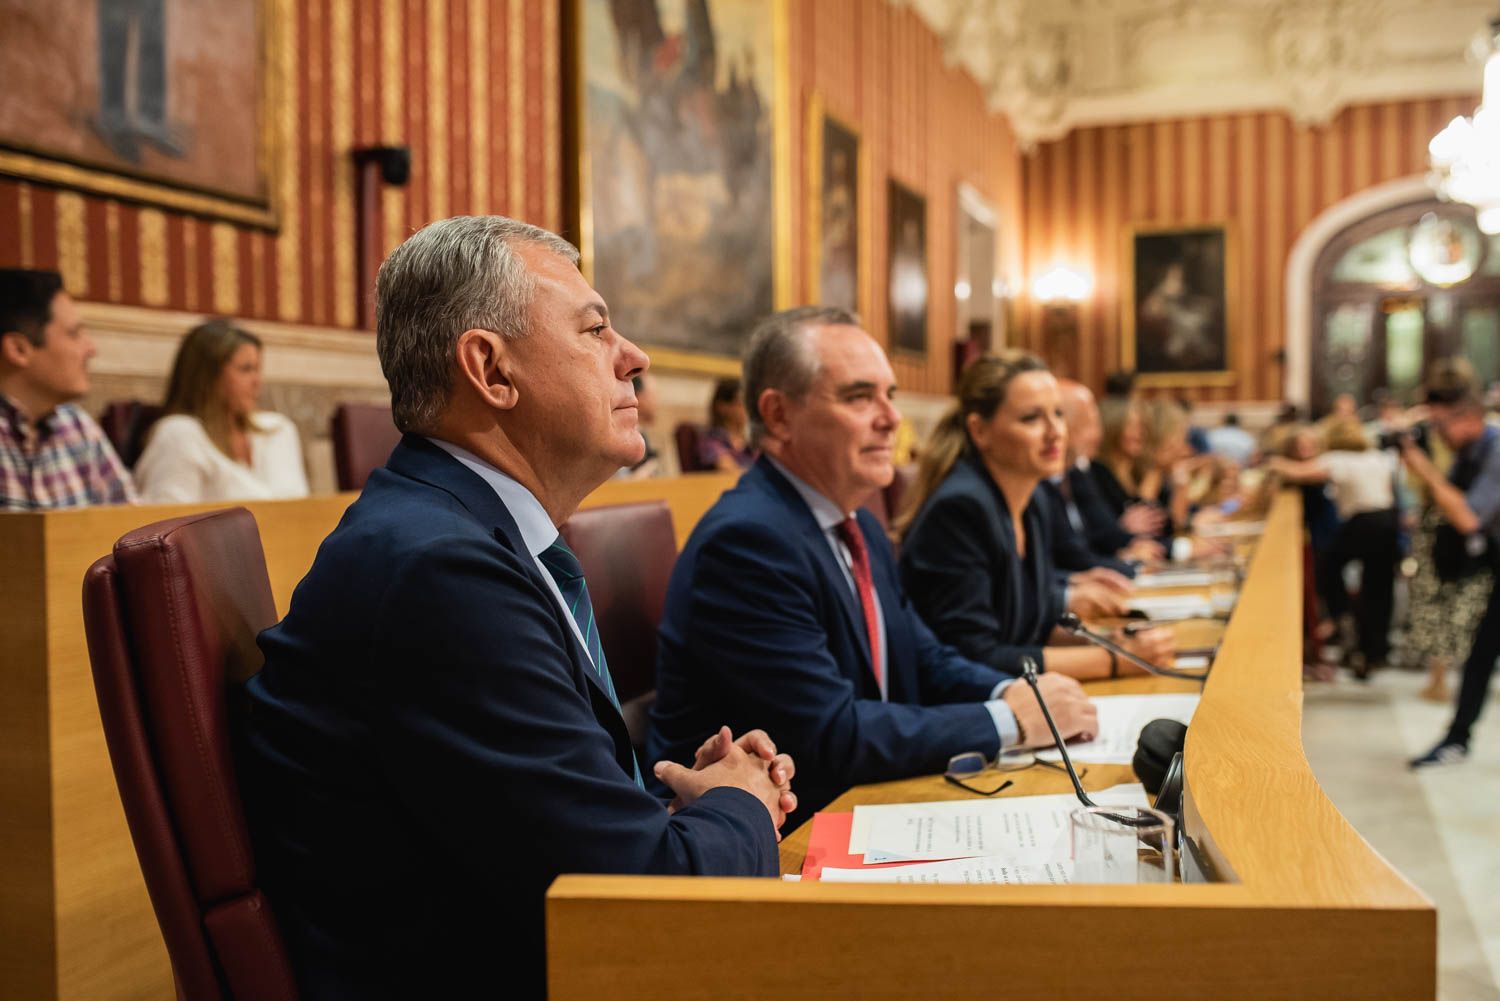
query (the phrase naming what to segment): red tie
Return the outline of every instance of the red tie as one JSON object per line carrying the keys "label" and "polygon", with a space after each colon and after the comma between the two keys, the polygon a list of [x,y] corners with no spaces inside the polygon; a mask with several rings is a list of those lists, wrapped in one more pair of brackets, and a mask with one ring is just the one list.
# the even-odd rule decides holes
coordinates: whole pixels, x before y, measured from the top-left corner
{"label": "red tie", "polygon": [[878,684],[883,684],[881,666],[879,629],[874,588],[866,542],[853,515],[838,525],[837,530],[840,538],[850,551],[852,575],[859,595],[867,632],[872,669]]}

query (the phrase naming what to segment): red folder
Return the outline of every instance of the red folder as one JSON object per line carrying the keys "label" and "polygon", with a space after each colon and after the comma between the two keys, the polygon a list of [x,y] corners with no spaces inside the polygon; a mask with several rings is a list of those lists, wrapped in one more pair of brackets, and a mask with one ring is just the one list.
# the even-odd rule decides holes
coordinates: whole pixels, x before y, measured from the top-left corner
{"label": "red folder", "polygon": [[802,871],[802,880],[819,880],[823,867],[871,869],[887,868],[909,864],[904,862],[865,864],[862,855],[851,855],[848,850],[852,829],[853,812],[818,812],[813,815],[809,844]]}

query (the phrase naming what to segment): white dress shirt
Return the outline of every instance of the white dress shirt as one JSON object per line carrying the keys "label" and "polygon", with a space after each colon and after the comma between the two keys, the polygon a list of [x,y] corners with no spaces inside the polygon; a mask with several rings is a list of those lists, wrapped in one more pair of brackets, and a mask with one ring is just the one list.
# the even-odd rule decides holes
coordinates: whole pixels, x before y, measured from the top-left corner
{"label": "white dress shirt", "polygon": [[511,477],[459,446],[434,438],[427,438],[430,442],[445,451],[477,475],[492,488],[515,522],[529,553],[578,640],[586,655],[591,658],[589,647],[554,578],[538,557],[559,539],[560,533],[539,501],[527,488]]}

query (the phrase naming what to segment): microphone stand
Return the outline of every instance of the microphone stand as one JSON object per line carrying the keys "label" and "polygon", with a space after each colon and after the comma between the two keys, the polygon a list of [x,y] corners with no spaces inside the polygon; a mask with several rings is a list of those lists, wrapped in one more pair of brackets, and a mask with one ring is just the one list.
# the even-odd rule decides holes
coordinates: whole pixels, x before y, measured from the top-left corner
{"label": "microphone stand", "polygon": [[1107,637],[1092,631],[1086,627],[1076,613],[1066,611],[1059,620],[1059,625],[1066,630],[1124,659],[1150,674],[1161,677],[1195,681],[1201,685],[1206,683],[1207,673],[1190,672],[1156,665],[1140,657]]}
{"label": "microphone stand", "polygon": [[[1085,791],[1058,729],[1039,688],[1037,677],[1037,666],[1033,658],[1025,656],[1021,658],[1022,676],[1034,693],[1045,720],[1054,739],[1067,773],[1072,783],[1077,798],[1083,806],[1093,808],[1101,806],[1091,799]],[[1143,817],[1130,817],[1114,812],[1102,814],[1106,819],[1127,827],[1148,827],[1154,825],[1155,820]]]}

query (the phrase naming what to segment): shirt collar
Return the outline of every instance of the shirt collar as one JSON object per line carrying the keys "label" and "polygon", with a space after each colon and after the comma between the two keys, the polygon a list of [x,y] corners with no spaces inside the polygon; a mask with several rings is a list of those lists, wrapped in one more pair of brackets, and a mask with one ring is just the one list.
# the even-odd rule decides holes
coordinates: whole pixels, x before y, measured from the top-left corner
{"label": "shirt collar", "polygon": [[430,442],[446,452],[477,475],[493,489],[512,517],[530,554],[535,557],[551,546],[559,537],[559,533],[539,501],[528,489],[516,480],[468,451],[452,443],[434,438],[427,438]]}
{"label": "shirt collar", "polygon": [[821,530],[826,532],[847,520],[849,514],[840,511],[839,507],[831,500],[791,472],[786,466],[774,458],[766,455],[767,459],[778,472],[786,478],[810,509]]}
{"label": "shirt collar", "polygon": [[51,431],[62,408],[58,406],[37,420],[23,413],[13,399],[0,392],[0,415],[18,434],[32,428],[38,436],[44,436]]}

